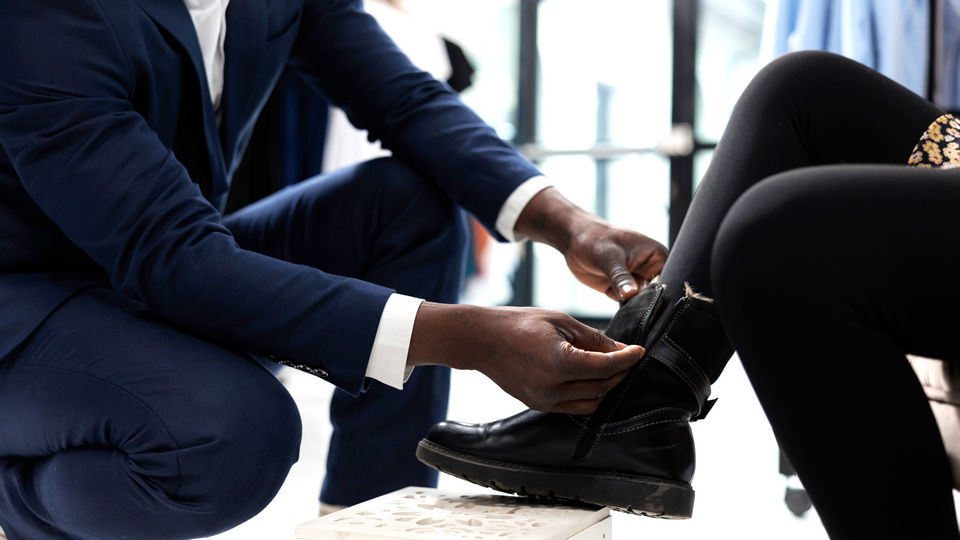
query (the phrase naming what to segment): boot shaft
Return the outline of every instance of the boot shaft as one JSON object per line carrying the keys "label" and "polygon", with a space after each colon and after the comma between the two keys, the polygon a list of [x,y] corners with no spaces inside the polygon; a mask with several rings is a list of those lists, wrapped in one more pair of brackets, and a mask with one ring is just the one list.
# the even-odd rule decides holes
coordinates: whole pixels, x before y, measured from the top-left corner
{"label": "boot shaft", "polygon": [[611,322],[606,332],[609,337],[625,343],[643,345],[647,351],[643,359],[635,365],[622,383],[610,393],[595,416],[605,416],[603,422],[617,422],[661,407],[675,407],[688,411],[692,419],[702,418],[706,411],[711,384],[716,381],[733,352],[712,301],[689,291],[672,305],[666,305],[663,286],[655,283],[647,286],[636,296],[624,305]]}

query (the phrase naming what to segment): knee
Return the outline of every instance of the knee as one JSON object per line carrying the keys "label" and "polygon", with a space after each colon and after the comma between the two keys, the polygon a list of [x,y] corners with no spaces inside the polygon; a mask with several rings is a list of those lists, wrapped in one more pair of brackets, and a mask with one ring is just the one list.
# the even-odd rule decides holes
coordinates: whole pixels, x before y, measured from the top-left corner
{"label": "knee", "polygon": [[772,61],[759,71],[745,90],[739,102],[749,104],[752,118],[767,114],[766,107],[796,104],[801,111],[807,108],[802,104],[809,100],[822,100],[827,87],[822,84],[824,79],[830,77],[839,70],[846,70],[857,63],[835,54],[821,51],[800,51],[781,56]]}
{"label": "knee", "polygon": [[221,395],[216,405],[207,405],[198,414],[203,425],[192,444],[182,447],[179,453],[180,485],[176,498],[182,501],[193,501],[191,518],[196,520],[196,530],[217,531],[232,527],[245,521],[257,514],[274,498],[299,455],[301,424],[299,412],[293,400],[278,382],[269,377],[258,384],[241,383],[229,397]]}
{"label": "knee", "polygon": [[801,171],[780,174],[760,182],[742,195],[730,209],[722,222],[714,241],[711,256],[711,280],[719,302],[724,304],[724,297],[740,305],[749,304],[752,300],[763,301],[777,290],[798,290],[803,284],[799,277],[814,277],[816,271],[813,266],[818,260],[813,243],[815,235],[808,225],[809,220],[817,215],[818,208],[816,190],[807,190],[811,182]]}
{"label": "knee", "polygon": [[837,63],[846,63],[851,61],[842,56],[829,52],[813,50],[800,51],[788,53],[780,56],[771,61],[759,73],[767,73],[774,76],[790,79],[805,75],[819,74],[819,69],[824,68],[828,69]]}

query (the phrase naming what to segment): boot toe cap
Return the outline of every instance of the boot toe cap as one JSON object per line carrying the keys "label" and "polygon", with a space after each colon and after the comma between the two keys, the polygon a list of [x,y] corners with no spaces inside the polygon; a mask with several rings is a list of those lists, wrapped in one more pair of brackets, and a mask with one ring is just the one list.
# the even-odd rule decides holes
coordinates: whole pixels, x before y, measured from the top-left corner
{"label": "boot toe cap", "polygon": [[483,425],[466,423],[448,420],[440,422],[432,427],[424,439],[434,444],[452,449],[466,449],[482,442],[484,438],[483,434],[484,432]]}

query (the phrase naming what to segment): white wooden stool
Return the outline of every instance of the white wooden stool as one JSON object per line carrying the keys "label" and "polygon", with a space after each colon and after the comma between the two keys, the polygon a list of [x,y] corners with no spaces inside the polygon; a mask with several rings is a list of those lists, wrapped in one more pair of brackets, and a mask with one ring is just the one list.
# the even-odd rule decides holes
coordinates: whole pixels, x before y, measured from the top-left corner
{"label": "white wooden stool", "polygon": [[552,540],[608,540],[612,538],[612,519],[607,508],[567,506],[556,503],[544,503],[526,498],[503,495],[466,495],[427,488],[408,487],[303,524],[296,528],[297,540],[377,540],[400,539],[437,540],[443,539]]}

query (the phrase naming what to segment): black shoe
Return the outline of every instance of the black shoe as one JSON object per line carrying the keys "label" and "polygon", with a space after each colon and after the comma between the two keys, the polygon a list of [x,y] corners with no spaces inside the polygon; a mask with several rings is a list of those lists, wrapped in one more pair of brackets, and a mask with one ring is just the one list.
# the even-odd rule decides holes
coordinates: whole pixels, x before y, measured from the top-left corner
{"label": "black shoe", "polygon": [[622,306],[605,332],[612,338],[625,343],[645,345],[647,353],[630,371],[624,381],[607,395],[594,415],[584,416],[528,411],[496,422],[474,425],[445,421],[436,425],[419,445],[416,456],[428,466],[478,484],[517,494],[585,502],[632,513],[665,518],[690,518],[695,494],[690,484],[695,465],[694,443],[688,422],[705,417],[714,401],[707,401],[711,385],[732,353],[711,302],[689,293],[671,306],[664,306],[662,285],[651,284]]}

